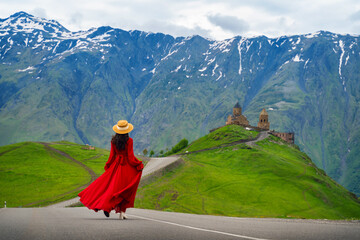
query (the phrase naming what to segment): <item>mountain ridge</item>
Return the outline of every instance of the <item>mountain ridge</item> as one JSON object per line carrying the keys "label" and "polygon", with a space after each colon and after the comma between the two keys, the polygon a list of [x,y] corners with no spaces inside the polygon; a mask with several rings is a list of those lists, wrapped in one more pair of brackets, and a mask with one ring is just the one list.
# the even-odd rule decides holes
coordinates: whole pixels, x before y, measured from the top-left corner
{"label": "mountain ridge", "polygon": [[102,27],[76,32],[47,32],[45,28],[28,30],[4,28],[4,19],[0,19],[0,89],[3,93],[0,97],[0,130],[3,136],[0,140],[1,145],[28,140],[54,141],[64,139],[80,143],[87,143],[106,148],[112,133],[111,126],[120,119],[127,119],[136,126],[133,133],[136,151],[141,151],[145,148],[152,149],[157,152],[173,145],[184,137],[193,140],[206,134],[208,130],[224,125],[226,116],[230,113],[234,104],[239,101],[245,114],[252,125],[256,125],[258,115],[263,107],[269,112],[270,129],[295,132],[296,143],[322,168],[332,177],[352,191],[360,194],[359,153],[360,125],[359,106],[360,98],[359,37],[332,33],[324,31],[309,34],[268,38],[263,36],[248,38],[239,36],[221,41],[210,40],[197,36],[175,38],[167,34],[126,31],[109,27]]}

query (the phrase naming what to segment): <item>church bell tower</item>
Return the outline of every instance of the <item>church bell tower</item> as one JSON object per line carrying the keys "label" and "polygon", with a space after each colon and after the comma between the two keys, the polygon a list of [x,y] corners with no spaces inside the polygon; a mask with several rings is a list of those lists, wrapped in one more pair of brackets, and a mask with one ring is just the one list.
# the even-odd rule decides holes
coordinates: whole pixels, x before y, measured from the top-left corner
{"label": "church bell tower", "polygon": [[268,114],[265,109],[265,107],[261,112],[259,118],[258,127],[263,129],[268,130],[270,129],[270,124],[268,120]]}

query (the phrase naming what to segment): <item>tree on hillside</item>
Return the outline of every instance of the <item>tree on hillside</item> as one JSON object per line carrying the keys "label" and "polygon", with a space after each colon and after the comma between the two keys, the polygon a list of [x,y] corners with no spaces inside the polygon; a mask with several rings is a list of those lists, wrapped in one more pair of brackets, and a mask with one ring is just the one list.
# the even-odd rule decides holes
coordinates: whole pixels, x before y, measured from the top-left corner
{"label": "tree on hillside", "polygon": [[148,152],[147,148],[146,150],[145,148],[143,151],[144,156],[146,156]]}
{"label": "tree on hillside", "polygon": [[150,157],[151,157],[155,154],[153,150],[151,150],[150,153]]}
{"label": "tree on hillside", "polygon": [[188,146],[188,140],[184,138],[185,139],[183,139],[170,150],[174,153],[176,153]]}

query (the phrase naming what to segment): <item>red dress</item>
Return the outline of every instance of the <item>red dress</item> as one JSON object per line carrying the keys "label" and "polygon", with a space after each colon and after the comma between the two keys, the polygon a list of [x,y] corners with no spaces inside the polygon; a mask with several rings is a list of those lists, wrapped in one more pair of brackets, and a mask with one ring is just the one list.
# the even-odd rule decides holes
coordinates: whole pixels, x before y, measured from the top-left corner
{"label": "red dress", "polygon": [[78,194],[82,203],[88,208],[96,211],[101,210],[109,212],[115,209],[116,213],[121,211],[125,212],[126,208],[134,207],[135,196],[141,178],[143,166],[142,162],[135,157],[133,151],[133,139],[129,137],[124,150],[118,150],[115,145],[111,142],[111,149],[109,158],[104,168],[105,172],[92,183],[88,187]]}

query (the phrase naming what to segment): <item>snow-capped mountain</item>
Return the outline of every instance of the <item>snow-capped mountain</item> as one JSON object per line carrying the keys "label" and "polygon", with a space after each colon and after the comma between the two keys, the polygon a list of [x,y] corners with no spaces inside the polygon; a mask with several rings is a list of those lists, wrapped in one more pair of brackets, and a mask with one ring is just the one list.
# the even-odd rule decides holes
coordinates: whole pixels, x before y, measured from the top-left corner
{"label": "snow-capped mountain", "polygon": [[360,104],[360,59],[359,36],[342,35],[321,31],[317,33],[273,38],[262,36],[251,38],[237,37],[221,41],[215,41],[196,36],[175,38],[161,33],[149,33],[138,31],[125,31],[108,27],[93,28],[87,31],[71,32],[63,27],[58,22],[39,18],[20,12],[0,21],[0,128],[2,145],[27,140],[66,140],[88,143],[107,148],[111,133],[111,126],[120,119],[127,119],[135,125],[134,135],[137,151],[147,148],[157,151],[166,149],[185,137],[192,140],[206,134],[208,130],[223,125],[234,104],[239,100],[245,114],[252,124],[256,125],[261,108],[268,109],[271,129],[295,132],[296,143],[311,156],[314,162],[331,176],[352,191],[360,194],[360,159]]}

